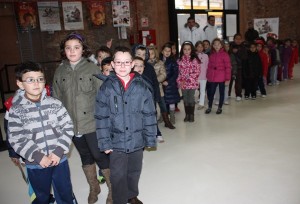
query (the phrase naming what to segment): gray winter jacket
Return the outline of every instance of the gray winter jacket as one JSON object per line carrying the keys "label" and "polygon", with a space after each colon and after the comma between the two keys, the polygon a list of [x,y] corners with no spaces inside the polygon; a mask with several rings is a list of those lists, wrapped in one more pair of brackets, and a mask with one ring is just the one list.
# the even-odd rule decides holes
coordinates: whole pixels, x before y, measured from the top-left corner
{"label": "gray winter jacket", "polygon": [[48,155],[53,153],[61,158],[69,152],[71,141],[74,134],[72,121],[67,111],[60,101],[52,97],[46,95],[45,89],[42,93],[40,104],[37,104],[25,98],[25,92],[20,89],[14,97],[12,106],[9,111],[8,124],[9,142],[16,153],[25,158],[27,164],[39,164],[44,155]]}
{"label": "gray winter jacket", "polygon": [[83,58],[73,69],[68,61],[63,61],[61,65],[57,69],[54,76],[53,85],[53,96],[61,100],[64,105],[67,109],[74,123],[74,131],[76,135],[86,134],[91,133],[96,131],[94,115],[95,101],[96,95],[102,82],[93,75],[102,73],[97,66]]}
{"label": "gray winter jacket", "polygon": [[111,149],[117,151],[128,153],[134,152],[145,147],[155,147],[156,145],[157,122],[155,109],[152,95],[147,84],[140,75],[136,74],[130,82],[128,89],[125,91],[121,82],[113,71],[111,74],[106,78],[99,91],[96,98],[96,110],[95,114],[98,140],[98,146],[102,152],[103,151]]}

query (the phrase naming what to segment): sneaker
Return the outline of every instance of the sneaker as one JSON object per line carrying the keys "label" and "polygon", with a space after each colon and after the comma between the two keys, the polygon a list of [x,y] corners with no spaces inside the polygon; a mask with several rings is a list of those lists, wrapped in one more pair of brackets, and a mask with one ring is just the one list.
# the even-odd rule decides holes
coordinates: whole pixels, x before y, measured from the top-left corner
{"label": "sneaker", "polygon": [[243,99],[241,97],[237,96],[236,99],[236,101],[241,101]]}
{"label": "sneaker", "polygon": [[280,83],[277,79],[276,84],[277,85],[281,84]]}
{"label": "sneaker", "polygon": [[199,105],[197,109],[200,110],[201,110],[205,107],[203,105]]}
{"label": "sneaker", "polygon": [[104,177],[105,176],[101,176],[99,175],[97,179],[99,180],[97,181],[101,184],[104,184],[106,181]]}
{"label": "sneaker", "polygon": [[158,143],[162,143],[165,142],[165,141],[162,136],[157,136],[157,141]]}
{"label": "sneaker", "polygon": [[180,110],[177,106],[175,109],[175,112],[180,112]]}
{"label": "sneaker", "polygon": [[129,201],[126,203],[133,204],[143,204],[142,200],[141,202],[137,197],[135,197],[127,200]]}
{"label": "sneaker", "polygon": [[267,97],[265,96],[267,95],[262,95],[263,98]]}
{"label": "sneaker", "polygon": [[251,100],[252,98],[252,100],[256,100],[256,96],[252,96]]}
{"label": "sneaker", "polygon": [[266,84],[269,86],[270,86],[274,85],[271,83]]}
{"label": "sneaker", "polygon": [[217,101],[216,100],[215,105],[219,105],[219,101]]}
{"label": "sneaker", "polygon": [[245,100],[248,100],[249,98],[249,96],[245,96]]}
{"label": "sneaker", "polygon": [[225,102],[224,100],[224,105],[229,105],[229,101],[227,99]]}

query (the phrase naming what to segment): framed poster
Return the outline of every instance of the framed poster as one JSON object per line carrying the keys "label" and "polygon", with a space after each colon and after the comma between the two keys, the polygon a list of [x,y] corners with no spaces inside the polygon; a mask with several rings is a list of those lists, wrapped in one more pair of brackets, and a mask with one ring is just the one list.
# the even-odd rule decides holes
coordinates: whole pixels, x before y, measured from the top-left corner
{"label": "framed poster", "polygon": [[96,28],[101,26],[105,24],[105,6],[103,1],[88,1],[87,4],[88,10],[89,8],[90,18],[90,22],[91,26]]}
{"label": "framed poster", "polygon": [[130,13],[129,4],[129,0],[117,1],[113,0],[115,1],[112,1],[112,8],[113,22],[113,26],[116,27],[121,27],[125,26],[129,27],[130,25]]}
{"label": "framed poster", "polygon": [[38,2],[38,10],[40,26],[41,31],[56,31],[61,30],[60,16],[58,2]]}
{"label": "framed poster", "polygon": [[16,2],[14,5],[17,18],[18,25],[19,25],[21,30],[25,31],[35,29],[37,29],[38,25],[37,10],[37,6],[36,2]]}
{"label": "framed poster", "polygon": [[64,22],[64,26],[65,30],[83,30],[84,28],[83,22],[82,7],[82,3],[80,2],[62,2],[63,14]]}
{"label": "framed poster", "polygon": [[263,39],[267,39],[267,37],[272,37],[276,39],[278,39],[279,31],[279,19],[278,17],[276,18],[268,18],[254,19],[254,29],[258,31],[259,35],[260,36],[265,38]]}

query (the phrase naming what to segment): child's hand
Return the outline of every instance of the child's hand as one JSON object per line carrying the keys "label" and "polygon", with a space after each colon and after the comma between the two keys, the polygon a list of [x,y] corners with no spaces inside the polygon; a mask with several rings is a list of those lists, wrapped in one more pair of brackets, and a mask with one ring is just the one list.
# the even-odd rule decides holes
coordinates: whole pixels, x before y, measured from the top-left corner
{"label": "child's hand", "polygon": [[46,168],[50,166],[52,162],[47,156],[43,156],[43,157],[39,164],[41,165],[39,166],[43,166],[41,167]]}
{"label": "child's hand", "polygon": [[47,157],[52,161],[52,165],[55,166],[57,166],[58,165],[60,161],[60,157],[59,157],[56,155],[52,153]]}
{"label": "child's hand", "polygon": [[114,151],[111,149],[103,151],[106,153],[104,154],[108,154]]}
{"label": "child's hand", "polygon": [[11,161],[13,162],[15,166],[19,166],[20,162],[18,158],[11,157]]}
{"label": "child's hand", "polygon": [[165,81],[161,83],[165,86],[169,85],[168,84],[168,83],[169,82]]}

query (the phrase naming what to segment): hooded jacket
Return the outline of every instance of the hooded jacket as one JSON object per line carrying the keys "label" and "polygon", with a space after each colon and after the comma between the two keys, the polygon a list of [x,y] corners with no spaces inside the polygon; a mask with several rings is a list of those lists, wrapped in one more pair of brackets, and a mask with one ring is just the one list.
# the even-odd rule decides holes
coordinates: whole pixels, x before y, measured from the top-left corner
{"label": "hooded jacket", "polygon": [[44,155],[54,154],[61,158],[69,152],[70,145],[74,134],[72,121],[67,111],[60,101],[56,99],[46,95],[46,89],[43,90],[40,103],[35,103],[29,100],[25,96],[25,91],[18,91],[14,97],[12,106],[9,111],[8,124],[9,142],[14,150],[18,154],[26,160],[26,164],[39,164]]}
{"label": "hooded jacket", "polygon": [[179,74],[177,80],[177,82],[180,88],[183,89],[197,89],[199,86],[199,77],[201,69],[200,67],[200,63],[196,58],[192,60],[190,56],[187,56],[183,55],[182,58],[177,60],[177,62],[179,70]]}
{"label": "hooded jacket", "polygon": [[213,26],[209,24],[207,24],[203,29],[203,30],[205,34],[205,39],[210,41],[211,44],[213,40],[218,37],[217,34],[217,27],[215,26]]}
{"label": "hooded jacket", "polygon": [[206,39],[206,37],[204,31],[201,29],[199,24],[197,23],[196,22],[195,26],[190,29],[186,23],[184,26],[184,27],[180,32],[180,44],[181,44],[186,41],[191,41],[194,46],[196,42],[201,40],[202,41]]}
{"label": "hooded jacket", "polygon": [[135,74],[134,78],[129,83],[128,89],[125,91],[121,82],[114,72],[111,72],[107,77],[101,76],[104,81],[96,97],[96,109],[95,114],[97,131],[98,145],[100,151],[103,151],[111,149],[117,151],[128,153],[132,153],[145,147],[156,147],[156,138],[157,126],[156,113],[154,105],[153,98],[148,85],[139,74]]}
{"label": "hooded jacket", "polygon": [[100,69],[95,65],[84,58],[75,66],[74,70],[68,61],[64,60],[57,69],[54,76],[53,83],[53,96],[61,100],[64,105],[67,109],[74,123],[74,131],[76,135],[80,135],[95,132],[95,122],[94,118],[95,102],[96,95],[102,82],[93,75],[101,73]]}

